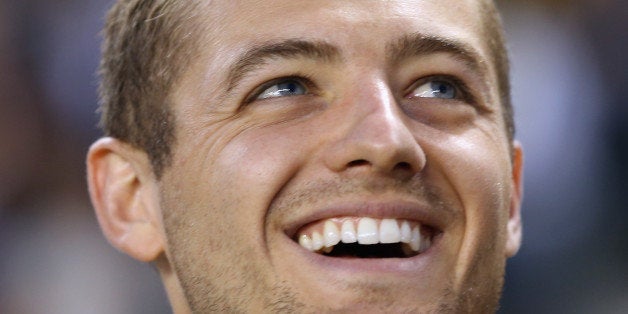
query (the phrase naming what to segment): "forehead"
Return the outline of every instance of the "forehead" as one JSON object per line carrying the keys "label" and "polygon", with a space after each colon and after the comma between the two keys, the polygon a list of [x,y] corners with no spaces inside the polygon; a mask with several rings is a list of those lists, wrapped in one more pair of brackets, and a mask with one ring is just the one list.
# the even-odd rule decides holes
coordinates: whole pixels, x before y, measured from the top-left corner
{"label": "forehead", "polygon": [[318,36],[347,43],[356,43],[368,38],[369,44],[386,39],[398,32],[405,32],[409,30],[419,31],[426,34],[460,38],[471,40],[479,34],[481,18],[479,1],[465,0],[417,0],[413,1],[373,0],[328,0],[306,1],[275,0],[271,1],[243,1],[222,0],[210,2],[206,9],[206,23],[210,24],[208,35],[221,44],[236,42],[243,44],[251,41],[285,37],[304,36]]}
{"label": "forehead", "polygon": [[[199,82],[203,81],[204,86],[215,85],[210,83],[225,79],[233,64],[253,47],[269,43],[295,39],[316,42],[325,42],[337,48],[345,59],[368,62],[386,59],[391,45],[410,35],[421,35],[458,43],[472,49],[480,64],[490,60],[486,40],[482,36],[483,25],[480,0],[328,0],[306,1],[280,0],[249,1],[215,0],[205,5],[199,22],[203,31],[199,42],[200,54],[196,65],[192,66],[191,71],[197,72],[186,78]],[[488,72],[493,72],[491,62],[486,62]]]}
{"label": "forehead", "polygon": [[328,0],[306,1],[280,0],[252,0],[246,1],[216,0],[207,2],[200,23],[205,24],[203,51],[212,51],[216,53],[226,50],[232,54],[251,45],[270,40],[291,38],[322,39],[343,46],[352,46],[357,49],[383,48],[386,42],[409,32],[418,32],[425,35],[456,39],[483,49],[481,39],[482,19],[480,0],[416,0],[412,1],[390,0]]}

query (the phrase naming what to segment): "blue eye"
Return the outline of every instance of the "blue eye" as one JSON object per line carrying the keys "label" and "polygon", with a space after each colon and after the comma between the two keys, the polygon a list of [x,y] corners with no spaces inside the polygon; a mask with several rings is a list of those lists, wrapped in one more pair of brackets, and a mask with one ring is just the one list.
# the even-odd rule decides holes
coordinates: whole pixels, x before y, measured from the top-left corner
{"label": "blue eye", "polygon": [[306,94],[307,90],[303,84],[296,80],[292,79],[287,79],[276,83],[263,90],[256,99],[264,99],[280,97],[302,95]]}
{"label": "blue eye", "polygon": [[410,97],[415,98],[432,98],[449,99],[453,99],[457,97],[456,88],[453,84],[443,81],[433,80],[435,81],[429,81],[421,85],[416,88],[411,92]]}

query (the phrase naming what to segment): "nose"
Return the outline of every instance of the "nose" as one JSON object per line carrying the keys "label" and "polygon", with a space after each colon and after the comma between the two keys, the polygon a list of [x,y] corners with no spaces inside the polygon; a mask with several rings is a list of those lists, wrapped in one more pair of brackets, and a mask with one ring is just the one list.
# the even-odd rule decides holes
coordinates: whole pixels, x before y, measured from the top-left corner
{"label": "nose", "polygon": [[407,125],[411,121],[404,121],[404,114],[398,105],[388,86],[384,83],[377,83],[351,94],[351,100],[346,102],[347,110],[342,123],[338,127],[340,133],[325,155],[326,162],[329,168],[336,172],[356,171],[375,172],[394,176],[401,179],[407,179],[423,169],[426,162],[425,154]]}

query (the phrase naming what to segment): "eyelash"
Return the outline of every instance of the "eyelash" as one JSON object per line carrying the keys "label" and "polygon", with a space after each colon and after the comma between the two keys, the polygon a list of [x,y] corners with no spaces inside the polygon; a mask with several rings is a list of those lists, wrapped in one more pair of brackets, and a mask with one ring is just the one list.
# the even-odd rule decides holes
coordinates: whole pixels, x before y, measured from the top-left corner
{"label": "eyelash", "polygon": [[306,95],[312,94],[315,89],[315,85],[313,84],[311,79],[307,75],[299,74],[295,74],[281,77],[273,79],[264,83],[258,87],[253,90],[250,95],[246,97],[244,103],[247,104],[256,101],[259,96],[266,90],[276,84],[288,81],[295,81],[301,84],[305,87],[306,91]]}
{"label": "eyelash", "polygon": [[[455,89],[456,95],[460,95],[453,100],[459,100],[474,104],[476,100],[466,83],[462,80],[454,76],[439,74],[429,76],[416,80],[404,94],[404,98],[415,89],[423,84],[432,81],[442,81],[451,84]],[[306,88],[306,95],[315,94],[315,87],[313,80],[306,75],[302,74],[294,74],[273,79],[264,83],[257,88],[245,98],[244,104],[248,104],[254,102],[266,90],[276,84],[290,80],[298,82]]]}
{"label": "eyelash", "polygon": [[404,95],[408,95],[410,93],[415,89],[420,86],[431,81],[440,81],[448,83],[452,85],[455,90],[457,97],[453,100],[460,100],[474,104],[475,102],[475,98],[471,92],[467,84],[462,80],[457,77],[449,75],[438,74],[424,77],[415,81],[405,93]]}

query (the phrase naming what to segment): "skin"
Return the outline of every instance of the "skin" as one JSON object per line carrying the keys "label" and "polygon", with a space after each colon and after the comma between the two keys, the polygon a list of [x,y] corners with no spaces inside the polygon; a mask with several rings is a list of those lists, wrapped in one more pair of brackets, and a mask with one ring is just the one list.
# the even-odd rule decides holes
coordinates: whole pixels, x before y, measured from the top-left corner
{"label": "skin", "polygon": [[[501,291],[505,261],[518,250],[521,236],[520,219],[522,152],[518,143],[510,143],[505,132],[494,69],[480,31],[481,21],[477,1],[273,1],[274,5],[256,1],[243,5],[228,1],[213,1],[207,12],[207,35],[200,41],[204,49],[173,90],[172,101],[177,122],[173,161],[160,180],[155,179],[146,153],[109,137],[94,143],[88,157],[90,191],[102,229],[112,244],[135,258],[157,264],[175,313],[219,311],[386,312],[490,312],[496,309]],[[410,219],[437,227],[440,235],[428,252],[409,259],[343,259],[323,257],[302,248],[291,238],[302,225],[322,219],[345,216]],[[329,59],[301,56],[264,60],[229,87],[229,69],[240,57],[254,47],[290,39],[327,44],[337,53]],[[437,52],[391,60],[390,48],[400,37],[418,34],[462,43],[475,54],[476,68],[452,52]],[[467,85],[469,97],[438,99],[417,97],[412,91],[434,75],[453,77]],[[255,100],[270,80],[288,76],[306,76],[306,94]]]}

